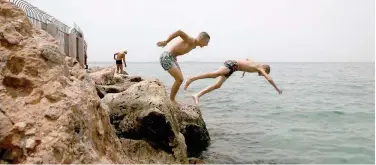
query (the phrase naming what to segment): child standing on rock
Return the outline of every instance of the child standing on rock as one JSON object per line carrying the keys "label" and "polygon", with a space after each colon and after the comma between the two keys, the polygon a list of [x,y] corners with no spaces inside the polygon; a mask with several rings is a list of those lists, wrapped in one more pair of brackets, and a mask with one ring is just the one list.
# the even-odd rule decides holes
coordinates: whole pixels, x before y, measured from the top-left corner
{"label": "child standing on rock", "polygon": [[201,32],[196,38],[189,36],[184,32],[180,30],[178,30],[170,35],[167,39],[168,40],[161,41],[157,43],[157,46],[161,47],[165,47],[170,41],[179,36],[182,40],[175,45],[168,51],[164,51],[160,56],[160,63],[164,70],[169,72],[169,73],[175,80],[175,81],[171,89],[170,96],[170,100],[173,105],[176,106],[178,105],[175,99],[175,97],[184,79],[180,68],[177,61],[177,57],[186,54],[192,50],[196,48],[196,46],[204,47],[208,45],[210,38],[209,34],[205,32]]}
{"label": "child standing on rock", "polygon": [[121,52],[115,53],[114,56],[114,60],[116,60],[116,63],[117,69],[116,73],[122,74],[123,72],[123,66],[122,66],[124,62],[124,67],[126,67],[125,56],[127,53],[127,51],[123,51]]}

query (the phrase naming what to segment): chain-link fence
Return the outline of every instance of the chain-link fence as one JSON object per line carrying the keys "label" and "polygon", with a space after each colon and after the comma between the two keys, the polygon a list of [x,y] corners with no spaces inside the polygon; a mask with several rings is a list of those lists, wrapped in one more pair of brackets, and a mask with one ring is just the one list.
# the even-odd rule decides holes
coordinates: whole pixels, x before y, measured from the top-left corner
{"label": "chain-link fence", "polygon": [[[35,27],[40,28],[48,32],[48,25],[51,24],[55,25],[57,29],[57,35],[53,37],[55,37],[59,42],[60,47],[62,51],[68,56],[75,56],[80,63],[87,68],[87,61],[86,63],[87,55],[86,51],[87,49],[87,44],[85,40],[83,40],[83,55],[79,55],[82,54],[79,50],[78,42],[79,38],[84,38],[83,32],[80,27],[75,24],[73,28],[66,25],[57,19],[43,11],[32,5],[26,1],[22,0],[8,0],[12,3],[23,10],[26,14],[30,21]],[[72,41],[69,36],[74,33],[77,38],[76,39],[75,44],[71,44],[68,42]],[[75,52],[70,51],[70,46],[74,47]]]}

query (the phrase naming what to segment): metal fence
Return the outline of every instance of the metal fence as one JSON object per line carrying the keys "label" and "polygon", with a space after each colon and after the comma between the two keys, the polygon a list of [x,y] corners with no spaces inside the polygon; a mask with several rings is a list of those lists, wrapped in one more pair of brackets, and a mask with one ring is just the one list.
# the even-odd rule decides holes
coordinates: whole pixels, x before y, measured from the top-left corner
{"label": "metal fence", "polygon": [[[78,26],[74,23],[74,27],[72,28],[66,25],[57,19],[27,2],[28,1],[22,0],[8,0],[12,3],[23,10],[24,11],[31,22],[35,27],[40,28],[46,31],[47,31],[47,25],[50,24],[55,24],[58,30],[58,33],[56,38],[59,42],[61,50],[68,56],[70,56],[69,53],[69,34],[76,34],[78,38],[79,37],[84,37],[83,33],[80,27]],[[87,46],[86,41],[84,41],[85,53],[85,63],[82,65],[86,65],[86,50]],[[78,54],[76,57],[79,62],[78,56]]]}

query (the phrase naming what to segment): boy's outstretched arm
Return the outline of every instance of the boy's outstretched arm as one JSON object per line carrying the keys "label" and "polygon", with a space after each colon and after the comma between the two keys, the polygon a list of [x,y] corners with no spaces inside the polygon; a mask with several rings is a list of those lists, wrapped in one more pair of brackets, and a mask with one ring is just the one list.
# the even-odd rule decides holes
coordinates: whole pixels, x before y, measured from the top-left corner
{"label": "boy's outstretched arm", "polygon": [[260,69],[257,71],[261,72],[261,73],[269,82],[278,92],[280,94],[282,94],[282,90],[279,89],[276,85],[272,79],[263,69]]}
{"label": "boy's outstretched arm", "polygon": [[188,42],[190,38],[186,33],[180,30],[179,30],[175,32],[170,35],[167,39],[168,40],[158,42],[157,45],[161,47],[162,47],[166,46],[169,42],[179,36],[183,39],[183,40]]}

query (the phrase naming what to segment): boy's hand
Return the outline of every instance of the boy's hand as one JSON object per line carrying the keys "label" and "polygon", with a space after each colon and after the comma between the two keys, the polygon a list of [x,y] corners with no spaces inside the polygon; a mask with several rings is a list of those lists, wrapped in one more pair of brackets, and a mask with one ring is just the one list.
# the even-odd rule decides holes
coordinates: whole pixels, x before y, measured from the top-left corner
{"label": "boy's hand", "polygon": [[161,41],[157,43],[157,46],[162,47],[162,48],[166,46],[167,45],[167,41]]}

